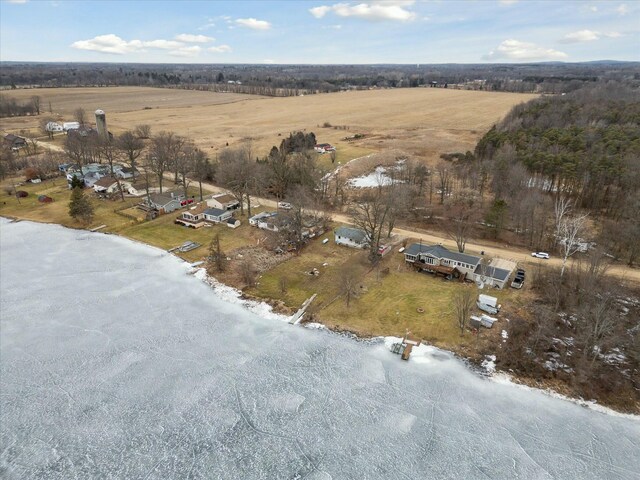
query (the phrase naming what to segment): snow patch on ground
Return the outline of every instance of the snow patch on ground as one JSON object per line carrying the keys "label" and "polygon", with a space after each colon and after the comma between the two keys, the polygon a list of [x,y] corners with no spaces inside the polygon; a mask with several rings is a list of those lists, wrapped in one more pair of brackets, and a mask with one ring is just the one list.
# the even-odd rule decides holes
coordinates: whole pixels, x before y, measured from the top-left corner
{"label": "snow patch on ground", "polygon": [[485,369],[485,370],[489,375],[494,374],[496,370],[496,366],[495,362],[496,360],[496,356],[494,355],[487,355],[483,361],[481,363],[481,367]]}

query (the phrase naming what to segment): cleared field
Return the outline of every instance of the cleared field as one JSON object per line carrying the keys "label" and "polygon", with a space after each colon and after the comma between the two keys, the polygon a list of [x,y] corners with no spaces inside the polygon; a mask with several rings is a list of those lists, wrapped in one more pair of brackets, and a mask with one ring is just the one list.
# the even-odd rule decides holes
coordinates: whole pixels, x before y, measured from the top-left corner
{"label": "cleared field", "polygon": [[[535,97],[535,95],[425,88],[358,91],[280,98],[139,87],[111,87],[88,89],[33,89],[4,94],[24,100],[34,95],[40,95],[45,111],[50,100],[54,111],[69,119],[75,108],[82,107],[89,113],[100,107],[106,111],[109,128],[116,134],[143,122],[152,126],[153,131],[171,130],[191,138],[201,147],[211,152],[243,140],[252,140],[256,155],[265,154],[270,146],[279,144],[281,138],[296,130],[313,131],[320,142],[331,142],[339,148],[349,145],[360,147],[358,154],[390,148],[398,149],[426,158],[436,158],[440,153],[472,149],[479,137],[515,105]],[[18,119],[3,119],[4,130],[15,131],[37,124],[37,118],[23,117]],[[342,140],[356,133],[367,134],[362,140],[350,142]],[[346,128],[322,127],[325,123]]]}

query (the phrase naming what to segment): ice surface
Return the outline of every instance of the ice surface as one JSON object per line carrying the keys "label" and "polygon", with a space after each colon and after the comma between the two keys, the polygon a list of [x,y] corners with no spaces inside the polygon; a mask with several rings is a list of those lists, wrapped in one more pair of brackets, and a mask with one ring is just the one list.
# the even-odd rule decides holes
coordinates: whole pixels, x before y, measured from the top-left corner
{"label": "ice surface", "polygon": [[189,266],[163,251],[112,236],[26,222],[0,222],[0,478],[114,478],[125,479],[220,478],[245,479],[490,479],[640,479],[640,422],[636,419],[603,414],[532,390],[493,382],[470,371],[454,356],[428,346],[419,347],[409,363],[390,353],[383,340],[361,342],[319,329],[299,328],[273,318],[264,318],[217,295],[216,291],[188,272]]}

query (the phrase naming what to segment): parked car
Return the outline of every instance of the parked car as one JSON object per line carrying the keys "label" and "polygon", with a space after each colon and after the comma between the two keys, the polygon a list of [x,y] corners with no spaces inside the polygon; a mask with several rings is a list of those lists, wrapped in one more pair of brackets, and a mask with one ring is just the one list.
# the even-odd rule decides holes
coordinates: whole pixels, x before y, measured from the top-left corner
{"label": "parked car", "polygon": [[542,252],[534,252],[531,254],[533,258],[534,257],[542,259],[549,259],[550,257],[548,253]]}
{"label": "parked car", "polygon": [[517,269],[516,272],[515,277],[521,277],[524,281],[525,275],[525,270],[523,269]]}
{"label": "parked car", "polygon": [[290,203],[286,202],[278,202],[277,206],[281,209],[288,210],[292,209],[292,205]]}

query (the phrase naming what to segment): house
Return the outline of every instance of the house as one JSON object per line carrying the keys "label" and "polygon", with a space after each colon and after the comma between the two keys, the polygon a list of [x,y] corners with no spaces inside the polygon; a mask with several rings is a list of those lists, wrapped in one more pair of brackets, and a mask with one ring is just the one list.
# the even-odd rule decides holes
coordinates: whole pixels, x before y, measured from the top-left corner
{"label": "house", "polygon": [[226,220],[226,226],[234,229],[237,228],[241,225],[241,222],[239,220],[232,217]]}
{"label": "house", "polygon": [[453,252],[440,245],[434,245],[432,246],[416,243],[407,248],[404,252],[406,262],[413,264],[417,270],[444,275],[449,278],[455,277],[465,279],[474,279],[474,273],[481,262],[481,258],[475,256],[457,252]]}
{"label": "house", "polygon": [[348,246],[354,248],[367,248],[369,245],[369,238],[365,231],[360,229],[342,226],[334,231],[334,239],[336,244]]}
{"label": "house", "polygon": [[[94,191],[97,193],[105,194],[109,195],[114,193],[118,193],[118,181],[116,178],[109,176],[105,176],[96,181],[93,185]],[[124,181],[119,181],[120,185],[123,190],[128,192],[131,187],[131,183]]]}
{"label": "house", "polygon": [[146,200],[147,205],[153,209],[157,210],[160,214],[169,213],[181,208],[181,203],[184,199],[184,196],[173,192],[162,193],[150,194]]}
{"label": "house", "polygon": [[134,178],[135,176],[139,176],[139,173],[137,169],[129,167],[120,167],[116,168],[114,165],[114,171],[115,175],[119,177],[119,178],[126,179]]}
{"label": "house", "polygon": [[204,219],[209,222],[216,223],[220,223],[226,221],[232,217],[232,212],[226,210],[215,208],[208,208],[204,210]]}
{"label": "house", "polygon": [[417,270],[444,275],[449,278],[458,278],[471,280],[485,285],[503,288],[512,271],[482,263],[481,257],[451,251],[441,245],[432,246],[419,244],[413,244],[404,251],[405,262],[413,264]]}
{"label": "house", "polygon": [[240,204],[237,199],[233,196],[229,194],[220,194],[213,196],[207,200],[207,204],[209,207],[224,210],[234,210],[239,208]]}
{"label": "house", "polygon": [[4,142],[7,147],[13,150],[18,150],[18,149],[26,147],[27,145],[26,139],[24,138],[10,133],[4,136]]}
{"label": "house", "polygon": [[192,228],[199,228],[205,225],[205,206],[194,206],[189,209],[176,218],[175,223],[183,225]]}
{"label": "house", "polygon": [[256,214],[250,218],[249,219],[249,224],[252,226],[257,226],[261,219],[264,219],[277,214],[275,213],[277,212],[265,212],[267,211]]}
{"label": "house", "polygon": [[56,122],[48,122],[45,126],[45,130],[48,132],[63,132],[63,126]]}
{"label": "house", "polygon": [[258,228],[271,231],[278,232],[280,226],[278,220],[278,215],[276,211],[270,215],[259,219],[257,224]]}

